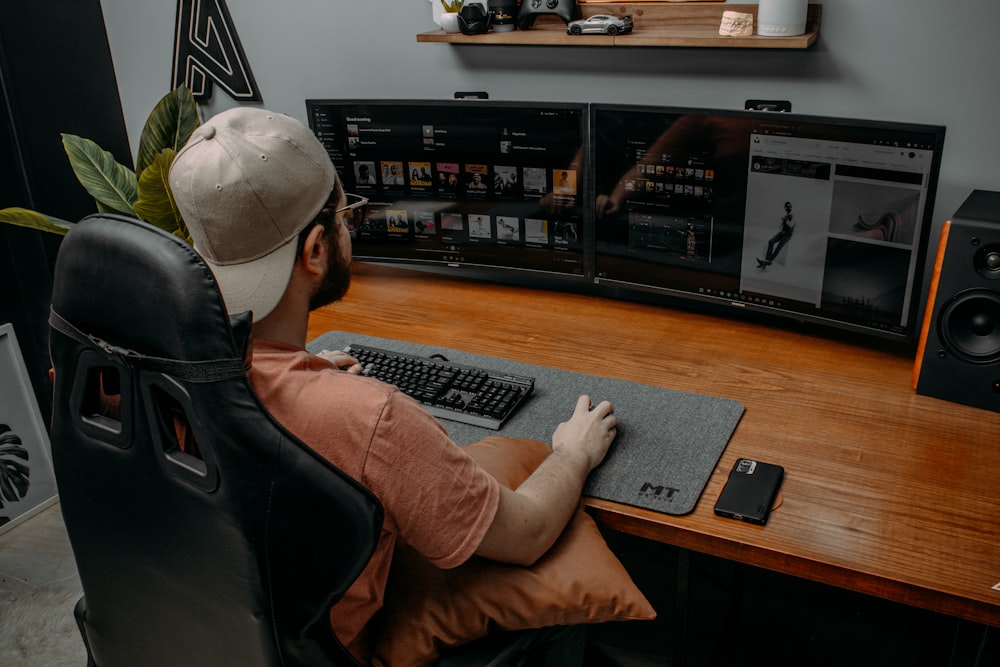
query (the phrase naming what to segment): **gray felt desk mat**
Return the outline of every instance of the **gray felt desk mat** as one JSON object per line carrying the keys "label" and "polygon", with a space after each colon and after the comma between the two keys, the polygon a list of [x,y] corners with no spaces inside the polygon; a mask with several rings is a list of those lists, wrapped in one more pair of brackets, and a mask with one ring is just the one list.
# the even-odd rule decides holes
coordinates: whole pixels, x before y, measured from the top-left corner
{"label": "gray felt desk mat", "polygon": [[677,515],[692,511],[744,411],[744,406],[737,401],[643,385],[632,382],[571,372],[454,350],[335,331],[319,336],[307,345],[313,353],[325,349],[338,350],[354,343],[421,355],[440,354],[452,361],[536,378],[533,395],[498,431],[441,419],[453,441],[461,445],[470,444],[490,435],[535,439],[550,444],[555,427],[570,416],[579,395],[588,394],[594,402],[610,400],[620,421],[620,432],[606,459],[591,475],[584,490],[584,495]]}

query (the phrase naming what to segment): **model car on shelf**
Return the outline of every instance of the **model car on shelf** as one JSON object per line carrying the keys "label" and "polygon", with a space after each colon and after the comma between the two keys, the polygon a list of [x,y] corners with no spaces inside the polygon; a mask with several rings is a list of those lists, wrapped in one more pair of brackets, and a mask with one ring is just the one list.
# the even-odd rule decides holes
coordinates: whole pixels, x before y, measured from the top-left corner
{"label": "model car on shelf", "polygon": [[584,19],[571,21],[567,25],[567,32],[572,35],[578,35],[586,33],[596,33],[612,35],[631,32],[634,26],[632,16],[615,16],[603,14],[597,14]]}

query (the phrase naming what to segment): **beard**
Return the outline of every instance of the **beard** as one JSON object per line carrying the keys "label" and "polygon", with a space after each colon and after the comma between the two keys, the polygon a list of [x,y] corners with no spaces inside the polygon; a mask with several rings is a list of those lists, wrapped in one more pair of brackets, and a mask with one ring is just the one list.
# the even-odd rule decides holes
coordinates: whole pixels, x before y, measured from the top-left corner
{"label": "beard", "polygon": [[351,264],[349,258],[345,259],[342,255],[336,235],[332,235],[327,239],[328,247],[328,255],[329,259],[327,269],[315,293],[310,297],[309,306],[310,311],[314,310],[338,301],[344,297],[348,290],[351,278]]}

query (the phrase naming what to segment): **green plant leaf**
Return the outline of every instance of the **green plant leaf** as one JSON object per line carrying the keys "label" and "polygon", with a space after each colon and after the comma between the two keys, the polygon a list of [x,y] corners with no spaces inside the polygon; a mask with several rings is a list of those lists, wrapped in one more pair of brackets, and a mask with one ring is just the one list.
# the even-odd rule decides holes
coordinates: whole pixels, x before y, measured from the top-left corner
{"label": "green plant leaf", "polygon": [[66,133],[62,134],[64,148],[77,178],[86,190],[97,202],[100,210],[135,217],[132,207],[136,199],[136,177],[134,172],[117,162],[111,153],[105,150],[89,139]]}
{"label": "green plant leaf", "polygon": [[168,181],[169,169],[177,151],[172,148],[166,148],[156,155],[151,164],[139,175],[137,188],[138,198],[133,210],[141,219],[190,242],[190,237],[171,194]]}
{"label": "green plant leaf", "polygon": [[140,174],[155,160],[157,155],[165,148],[171,148],[177,151],[185,144],[193,132],[201,123],[197,104],[191,92],[184,84],[176,88],[161,99],[148,117],[140,137],[139,147],[136,162],[136,173]]}
{"label": "green plant leaf", "polygon": [[74,223],[42,214],[32,210],[16,207],[0,209],[0,222],[34,229],[64,235],[73,227]]}
{"label": "green plant leaf", "polygon": [[24,500],[30,484],[29,452],[22,444],[21,438],[5,424],[0,424],[0,508],[4,507],[6,501],[11,503]]}

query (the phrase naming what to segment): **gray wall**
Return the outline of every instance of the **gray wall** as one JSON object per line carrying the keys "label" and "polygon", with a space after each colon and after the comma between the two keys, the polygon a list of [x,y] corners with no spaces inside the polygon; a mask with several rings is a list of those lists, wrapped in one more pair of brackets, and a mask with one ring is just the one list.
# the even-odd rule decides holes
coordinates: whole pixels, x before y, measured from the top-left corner
{"label": "gray wall", "polygon": [[[480,46],[416,43],[415,34],[433,29],[430,0],[226,0],[267,108],[305,119],[304,99],[314,97],[450,98],[456,90],[487,90],[493,99],[568,101],[611,101],[741,109],[747,98],[788,99],[802,113],[947,125],[946,147],[934,217],[936,230],[974,188],[1000,190],[1000,133],[995,122],[1000,110],[1000,38],[1000,4],[991,0],[825,0],[819,43],[805,51],[718,49]],[[133,151],[147,113],[170,86],[175,1],[101,0]],[[202,113],[206,117],[235,104],[219,88]]]}

